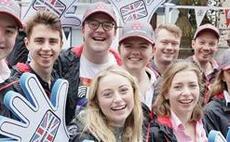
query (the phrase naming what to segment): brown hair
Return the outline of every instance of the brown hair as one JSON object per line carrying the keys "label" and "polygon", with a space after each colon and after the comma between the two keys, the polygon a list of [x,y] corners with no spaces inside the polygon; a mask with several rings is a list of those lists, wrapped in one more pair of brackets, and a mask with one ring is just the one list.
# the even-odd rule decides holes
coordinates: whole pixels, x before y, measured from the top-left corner
{"label": "brown hair", "polygon": [[[170,65],[166,70],[163,75],[160,81],[159,92],[159,93],[153,106],[153,111],[155,111],[157,115],[162,116],[171,116],[170,107],[169,101],[165,98],[165,95],[168,94],[170,88],[174,77],[178,72],[185,71],[193,71],[196,73],[198,80],[200,91],[200,93],[203,92],[202,75],[201,71],[199,69],[196,65],[189,61],[181,60],[177,60],[171,64]],[[196,121],[200,119],[201,119],[202,115],[203,114],[201,105],[203,101],[201,94],[198,102],[193,111],[190,121]]]}
{"label": "brown hair", "polygon": [[227,89],[227,87],[226,82],[223,81],[224,77],[224,70],[221,69],[221,71],[220,69],[213,83],[211,84],[209,92],[209,99],[210,99],[216,95],[222,92],[226,89]]}
{"label": "brown hair", "polygon": [[38,11],[34,16],[30,17],[31,18],[27,21],[25,30],[28,38],[30,38],[34,25],[35,26],[39,24],[43,24],[50,27],[52,30],[59,31],[61,40],[62,40],[63,36],[62,38],[62,29],[61,22],[58,16],[57,16],[53,13],[49,11]]}

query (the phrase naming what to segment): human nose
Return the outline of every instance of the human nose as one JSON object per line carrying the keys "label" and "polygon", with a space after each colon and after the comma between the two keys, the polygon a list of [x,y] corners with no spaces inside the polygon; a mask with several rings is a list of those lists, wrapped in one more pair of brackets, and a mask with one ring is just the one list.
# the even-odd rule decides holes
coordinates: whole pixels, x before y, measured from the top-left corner
{"label": "human nose", "polygon": [[188,87],[184,87],[182,93],[184,95],[190,95],[191,92],[189,88]]}
{"label": "human nose", "polygon": [[172,44],[173,43],[168,43],[166,46],[167,51],[168,50],[172,50],[174,48]]}
{"label": "human nose", "polygon": [[51,46],[49,42],[45,42],[43,46],[42,45],[42,50],[51,50]]}
{"label": "human nose", "polygon": [[105,31],[103,27],[103,23],[97,23],[99,24],[97,29],[95,30],[98,31]]}
{"label": "human nose", "polygon": [[210,46],[207,44],[206,43],[203,47],[203,50],[210,50]]}
{"label": "human nose", "polygon": [[140,53],[142,49],[140,47],[136,48],[138,47],[134,47],[130,49],[132,54],[136,55]]}
{"label": "human nose", "polygon": [[116,92],[114,98],[114,102],[117,103],[121,102],[122,101],[122,97],[120,93],[118,92]]}

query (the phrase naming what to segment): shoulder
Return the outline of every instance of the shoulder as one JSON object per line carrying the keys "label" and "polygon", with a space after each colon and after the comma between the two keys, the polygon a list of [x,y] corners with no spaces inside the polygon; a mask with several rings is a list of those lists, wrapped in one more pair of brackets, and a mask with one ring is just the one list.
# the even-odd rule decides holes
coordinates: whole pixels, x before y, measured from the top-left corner
{"label": "shoulder", "polygon": [[215,113],[213,112],[218,112],[222,111],[225,106],[225,101],[220,99],[215,99],[211,100],[208,104],[205,105],[204,110],[204,114],[212,112]]}
{"label": "shoulder", "polygon": [[68,130],[70,134],[70,141],[73,142],[84,142],[82,141],[96,142],[98,141],[94,135],[86,128],[85,121],[86,113],[88,113],[84,110],[79,113],[68,127]]}
{"label": "shoulder", "polygon": [[115,49],[111,48],[109,50],[110,54],[111,52],[112,54],[116,60],[116,61],[118,65],[122,65],[122,61],[120,55]]}
{"label": "shoulder", "polygon": [[73,140],[70,140],[70,142],[99,142],[93,135],[88,132],[84,131],[84,132],[78,134],[80,135],[76,135]]}
{"label": "shoulder", "polygon": [[17,91],[19,87],[19,79],[21,75],[21,73],[15,68],[16,69],[12,68],[11,71],[11,76],[2,83],[0,83],[0,90],[1,94],[5,94],[7,91],[12,90]]}
{"label": "shoulder", "polygon": [[150,138],[152,141],[156,141],[158,140],[162,141],[166,141],[177,142],[176,137],[173,132],[172,124],[170,118],[166,116],[161,116],[157,117],[158,116],[154,117],[152,121],[151,120],[150,129]]}
{"label": "shoulder", "polygon": [[69,48],[65,50],[62,50],[58,58],[55,63],[53,68],[55,69],[53,70],[56,70],[58,74],[62,75],[67,73],[67,75],[70,69],[71,71],[75,70],[78,65],[79,67],[80,61],[80,57],[82,48],[81,46],[79,47],[75,47]]}
{"label": "shoulder", "polygon": [[62,50],[60,54],[61,57],[69,57],[67,56],[71,55],[75,57],[80,57],[82,53],[83,49],[83,48],[82,44],[81,46],[72,47],[65,50]]}

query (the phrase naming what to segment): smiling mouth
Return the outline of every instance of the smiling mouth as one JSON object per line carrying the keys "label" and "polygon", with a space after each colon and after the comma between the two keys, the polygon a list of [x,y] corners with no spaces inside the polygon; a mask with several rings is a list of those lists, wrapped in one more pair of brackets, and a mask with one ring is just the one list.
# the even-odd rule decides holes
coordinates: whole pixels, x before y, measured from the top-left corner
{"label": "smiling mouth", "polygon": [[178,101],[182,104],[189,104],[193,102],[193,99],[188,99],[186,100],[180,100]]}
{"label": "smiling mouth", "polygon": [[92,39],[96,41],[105,41],[106,39],[107,38],[99,37],[93,37]]}
{"label": "smiling mouth", "polygon": [[126,105],[122,105],[124,106],[114,107],[110,109],[114,111],[119,111],[124,109],[128,106]]}
{"label": "smiling mouth", "polygon": [[43,58],[49,58],[53,56],[53,55],[48,54],[50,55],[46,54],[38,54]]}
{"label": "smiling mouth", "polygon": [[140,59],[138,58],[127,58],[131,61],[140,61]]}

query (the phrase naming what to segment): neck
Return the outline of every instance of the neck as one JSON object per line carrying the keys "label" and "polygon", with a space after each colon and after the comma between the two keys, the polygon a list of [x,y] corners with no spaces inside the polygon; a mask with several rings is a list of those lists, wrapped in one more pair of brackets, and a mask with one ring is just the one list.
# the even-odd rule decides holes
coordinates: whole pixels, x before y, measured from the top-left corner
{"label": "neck", "polygon": [[163,74],[165,70],[170,64],[171,63],[166,64],[160,63],[156,60],[154,58],[154,62],[157,68],[157,70],[161,73],[159,74]]}
{"label": "neck", "polygon": [[124,127],[112,127],[111,129],[114,135],[117,142],[122,142],[123,128]]}
{"label": "neck", "polygon": [[145,80],[147,75],[144,67],[142,70],[129,70],[127,69],[130,74],[135,77],[136,77],[136,78],[139,83],[144,80]]}
{"label": "neck", "polygon": [[210,63],[206,61],[201,62],[203,61],[198,61],[198,60],[195,56],[194,58],[195,63],[196,62],[203,72],[205,72],[207,69],[208,67],[209,69]]}
{"label": "neck", "polygon": [[123,123],[119,122],[115,123],[116,122],[109,122],[108,125],[113,128],[123,128],[125,123],[126,122],[121,122]]}
{"label": "neck", "polygon": [[138,71],[130,71],[128,70],[130,74],[136,78],[138,82],[139,87],[142,95],[146,95],[146,92],[150,85],[151,85],[149,76],[148,75],[144,67],[142,70]]}
{"label": "neck", "polygon": [[30,65],[31,67],[37,75],[39,75],[40,78],[44,81],[50,84],[51,84],[51,78],[52,68],[42,69],[38,68],[38,66],[33,63],[35,62],[31,61]]}
{"label": "neck", "polygon": [[189,121],[191,117],[192,113],[191,112],[181,113],[176,113],[174,112],[176,115],[180,120],[183,124],[183,125],[187,125],[185,124],[189,123]]}
{"label": "neck", "polygon": [[83,50],[82,54],[91,62],[95,64],[102,64],[106,63],[109,59],[109,50],[97,52],[92,51],[88,50],[84,47]]}

